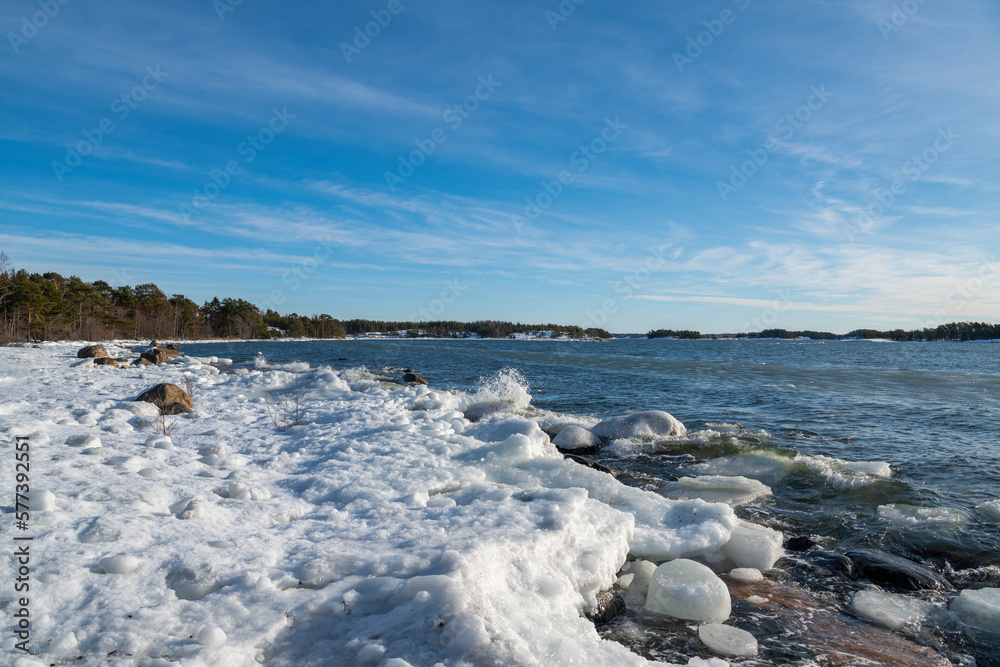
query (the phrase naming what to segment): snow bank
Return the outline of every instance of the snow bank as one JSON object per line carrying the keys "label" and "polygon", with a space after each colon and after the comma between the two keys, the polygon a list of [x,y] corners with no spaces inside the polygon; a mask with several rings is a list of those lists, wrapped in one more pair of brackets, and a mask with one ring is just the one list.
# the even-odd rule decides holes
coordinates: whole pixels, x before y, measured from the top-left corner
{"label": "snow bank", "polygon": [[[143,664],[226,665],[329,665],[333,655],[341,664],[374,665],[557,664],[650,665],[621,645],[601,639],[584,615],[596,602],[596,593],[611,587],[628,555],[654,562],[701,556],[719,559],[738,522],[729,506],[696,499],[679,501],[620,484],[614,477],[563,458],[536,422],[519,413],[530,409],[527,387],[510,373],[488,380],[474,399],[420,387],[393,387],[359,368],[349,372],[288,365],[286,369],[227,376],[191,357],[183,364],[116,369],[72,366],[78,344],[51,343],[43,351],[0,347],[0,374],[16,381],[0,383],[0,432],[5,434],[0,472],[11,478],[13,435],[31,435],[32,450],[32,645],[45,665],[84,655],[83,664],[105,664],[110,653]],[[143,432],[144,412],[127,407],[131,397],[160,382],[180,383],[184,372],[199,378],[192,414],[172,417],[170,437]],[[297,381],[310,391],[305,423],[279,434],[266,415],[265,398]],[[470,405],[495,402],[506,406],[473,422],[462,414]],[[0,567],[11,567],[10,555],[3,554]],[[691,664],[725,664],[694,659]]]}

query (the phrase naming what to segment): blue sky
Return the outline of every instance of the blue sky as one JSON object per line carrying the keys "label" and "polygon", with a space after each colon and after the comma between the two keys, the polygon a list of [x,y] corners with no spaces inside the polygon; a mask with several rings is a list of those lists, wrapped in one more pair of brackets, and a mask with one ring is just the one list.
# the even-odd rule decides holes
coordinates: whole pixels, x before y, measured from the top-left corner
{"label": "blue sky", "polygon": [[231,295],[283,312],[386,319],[492,319],[600,326],[619,333],[665,327],[718,332],[780,327],[845,331],[859,326],[906,328],[1000,317],[1000,224],[1000,9],[992,2],[921,0],[719,0],[712,2],[420,2],[415,0],[282,3],[266,0],[133,3],[69,0],[65,4],[11,0],[0,11],[0,175],[0,245],[17,267],[130,285],[151,281],[199,301]]}

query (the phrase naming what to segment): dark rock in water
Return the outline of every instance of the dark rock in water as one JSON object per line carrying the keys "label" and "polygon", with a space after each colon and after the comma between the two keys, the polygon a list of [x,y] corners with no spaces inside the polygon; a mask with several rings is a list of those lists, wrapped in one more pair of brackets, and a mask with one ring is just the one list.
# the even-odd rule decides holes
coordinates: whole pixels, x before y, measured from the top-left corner
{"label": "dark rock in water", "polygon": [[83,347],[77,353],[77,358],[86,358],[109,357],[108,352],[104,346],[100,344]]}
{"label": "dark rock in water", "polygon": [[160,408],[163,414],[170,415],[192,412],[193,402],[189,394],[179,386],[167,383],[161,383],[142,393],[134,400],[151,403]]}
{"label": "dark rock in water", "polygon": [[175,343],[171,343],[164,346],[165,349],[178,351],[181,349],[179,345]]}
{"label": "dark rock in water", "polygon": [[347,361],[348,359],[343,357],[342,358],[338,358],[337,361]]}
{"label": "dark rock in water", "polygon": [[401,371],[405,374],[414,374],[416,373],[415,369],[408,368]]}
{"label": "dark rock in water", "polygon": [[807,561],[812,565],[832,573],[836,573],[852,579],[857,577],[854,563],[851,559],[844,555],[831,552],[817,550],[812,552],[806,556]]}
{"label": "dark rock in water", "polygon": [[601,625],[612,621],[624,611],[626,607],[624,599],[619,593],[606,590],[597,593],[597,607],[586,614],[587,618],[596,625]]}
{"label": "dark rock in water", "polygon": [[806,536],[796,536],[788,539],[784,547],[786,550],[800,552],[807,551],[813,547],[817,546],[817,542]]}
{"label": "dark rock in water", "polygon": [[406,383],[421,384],[429,384],[426,380],[419,376],[411,372],[406,372],[403,377],[403,381]]}
{"label": "dark rock in water", "polygon": [[580,464],[608,474],[614,474],[611,469],[598,463],[580,456],[573,454],[564,453],[564,457]]}
{"label": "dark rock in water", "polygon": [[876,583],[885,584],[906,590],[952,590],[951,584],[935,572],[915,562],[883,552],[859,551],[851,551],[846,555],[854,561],[858,575]]}

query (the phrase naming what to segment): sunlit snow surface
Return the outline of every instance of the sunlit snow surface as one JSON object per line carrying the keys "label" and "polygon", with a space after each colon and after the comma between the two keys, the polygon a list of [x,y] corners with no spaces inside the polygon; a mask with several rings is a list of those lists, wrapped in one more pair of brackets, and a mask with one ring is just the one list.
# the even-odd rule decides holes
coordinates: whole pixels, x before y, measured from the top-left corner
{"label": "sunlit snow surface", "polygon": [[[0,348],[0,427],[5,435],[0,473],[13,480],[13,435],[31,437],[31,565],[32,659],[22,664],[131,665],[390,665],[650,665],[621,645],[601,639],[582,613],[593,606],[596,592],[611,587],[628,553],[655,561],[719,553],[738,523],[730,506],[695,500],[678,501],[618,483],[612,476],[562,458],[535,421],[515,414],[527,406],[527,389],[508,376],[487,381],[476,396],[383,384],[361,369],[342,371],[288,363],[282,370],[224,374],[192,357],[177,364],[123,369],[73,364],[79,344],[45,344],[46,349]],[[169,437],[148,432],[149,411],[130,402],[137,394],[162,381],[182,385],[184,372],[195,378],[194,413],[177,417]],[[296,380],[308,387],[305,424],[278,433],[268,418],[264,401]],[[475,405],[491,405],[474,424],[464,416]],[[2,514],[6,535],[14,531],[11,507]],[[11,657],[14,640],[5,636],[1,649]],[[3,554],[0,566],[10,571],[11,557]],[[724,664],[693,659],[692,664]]]}

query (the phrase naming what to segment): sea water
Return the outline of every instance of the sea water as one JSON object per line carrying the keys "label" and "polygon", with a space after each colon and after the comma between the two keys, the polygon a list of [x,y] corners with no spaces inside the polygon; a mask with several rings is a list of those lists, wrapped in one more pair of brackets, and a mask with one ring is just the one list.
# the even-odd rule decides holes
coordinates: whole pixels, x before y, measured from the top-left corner
{"label": "sea water", "polygon": [[[645,410],[667,410],[689,429],[683,441],[620,441],[592,456],[628,483],[654,490],[680,478],[709,475],[744,476],[769,486],[773,493],[736,508],[739,516],[792,535],[809,537],[826,550],[878,549],[922,562],[966,587],[1000,586],[1000,526],[990,504],[1000,496],[1000,343],[889,343],[858,341],[693,341],[621,339],[597,343],[550,341],[444,340],[389,340],[221,343],[184,345],[185,355],[230,357],[236,365],[253,365],[257,351],[271,362],[302,362],[341,369],[362,367],[385,380],[401,380],[404,371],[414,371],[437,388],[474,392],[503,369],[515,369],[529,386],[531,411],[599,419]],[[976,637],[930,626],[920,639],[954,656],[972,655],[983,665],[996,664],[991,637]],[[654,657],[671,658],[668,641],[658,654],[646,631],[634,649]],[[848,609],[850,596],[863,587],[844,583],[842,590],[827,591]],[[630,644],[612,629],[607,636]],[[808,587],[808,577],[795,580]]]}

